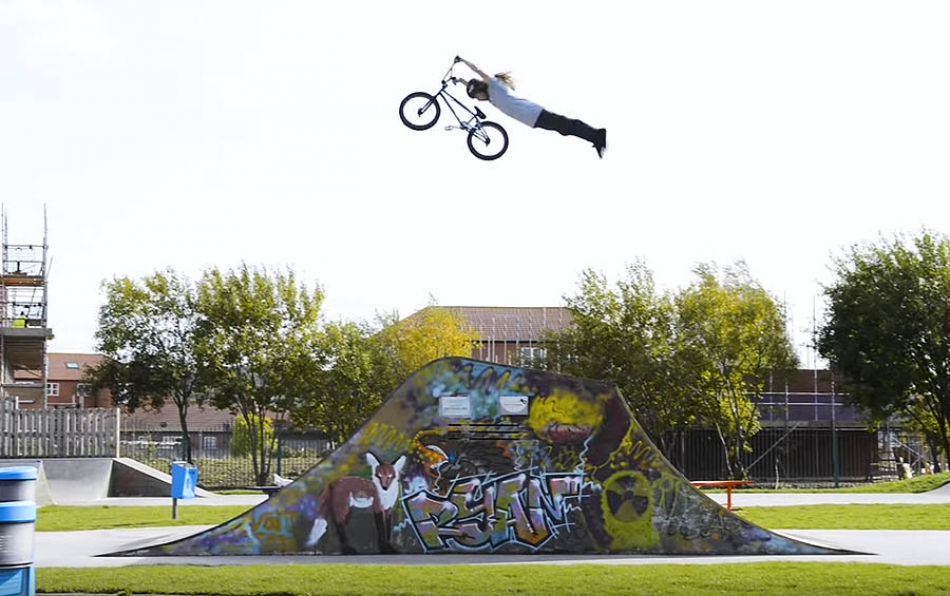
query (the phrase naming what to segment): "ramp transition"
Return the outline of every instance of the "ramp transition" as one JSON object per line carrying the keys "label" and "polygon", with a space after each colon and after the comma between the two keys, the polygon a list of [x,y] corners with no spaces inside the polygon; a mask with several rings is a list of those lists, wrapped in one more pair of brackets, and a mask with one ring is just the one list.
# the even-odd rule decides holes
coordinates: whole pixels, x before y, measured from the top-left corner
{"label": "ramp transition", "polygon": [[617,389],[606,384],[543,372],[455,358],[435,361],[412,375],[353,437],[315,467],[261,505],[217,527],[186,538],[115,554],[132,555],[210,555],[428,553],[627,553],[693,555],[830,554],[847,552],[779,535],[742,520],[697,490],[666,460],[637,423]]}
{"label": "ramp transition", "polygon": [[[28,465],[38,469],[37,504],[41,506],[55,504],[64,505],[95,502],[112,497],[169,497],[171,493],[171,476],[132,459],[124,458],[76,458],[12,459],[0,460],[0,467],[15,465]],[[215,495],[203,489],[196,489],[196,497],[206,497]]]}

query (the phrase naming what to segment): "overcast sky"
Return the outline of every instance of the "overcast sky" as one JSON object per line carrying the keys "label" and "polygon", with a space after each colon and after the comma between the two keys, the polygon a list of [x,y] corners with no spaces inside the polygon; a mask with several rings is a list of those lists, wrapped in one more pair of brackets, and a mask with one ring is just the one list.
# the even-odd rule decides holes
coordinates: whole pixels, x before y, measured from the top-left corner
{"label": "overcast sky", "polygon": [[[950,2],[807,1],[519,2],[489,0],[416,4],[403,2],[0,1],[0,199],[8,215],[10,241],[39,242],[44,203],[49,214],[51,350],[92,351],[101,280],[118,275],[143,276],[166,266],[195,277],[207,266],[287,266],[325,289],[328,318],[364,319],[389,309],[408,315],[433,297],[442,305],[551,306],[575,290],[580,270],[592,266],[616,280],[626,264],[640,257],[653,269],[660,285],[673,290],[690,282],[697,262],[746,260],[755,278],[789,307],[797,344],[806,341],[814,303],[833,257],[851,244],[927,227],[947,233],[950,213]],[[558,112],[608,129],[609,152],[601,162],[587,143],[521,125],[483,105],[510,132],[511,148],[498,162],[480,162],[467,152],[464,135],[441,127],[418,133],[402,127],[396,112],[401,97],[414,90],[433,90],[456,53],[491,72],[512,70],[519,94]]]}

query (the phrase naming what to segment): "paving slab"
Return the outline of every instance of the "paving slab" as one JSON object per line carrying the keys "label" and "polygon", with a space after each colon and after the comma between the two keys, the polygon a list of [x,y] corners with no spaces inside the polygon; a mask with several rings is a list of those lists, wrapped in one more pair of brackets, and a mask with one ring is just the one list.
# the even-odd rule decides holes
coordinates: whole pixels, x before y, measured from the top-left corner
{"label": "paving slab", "polygon": [[398,565],[464,565],[539,564],[555,565],[598,564],[621,565],[758,563],[775,561],[832,563],[845,562],[905,565],[931,565],[950,566],[950,531],[781,530],[782,534],[869,554],[859,555],[787,556],[673,556],[625,555],[390,555],[340,556],[289,555],[279,556],[223,556],[105,557],[97,555],[135,548],[139,545],[180,538],[206,529],[211,526],[183,526],[174,528],[156,528],[67,532],[39,532],[36,536],[36,566],[40,568],[57,567],[124,567],[150,565],[224,566],[290,564],[301,565],[351,564]]}

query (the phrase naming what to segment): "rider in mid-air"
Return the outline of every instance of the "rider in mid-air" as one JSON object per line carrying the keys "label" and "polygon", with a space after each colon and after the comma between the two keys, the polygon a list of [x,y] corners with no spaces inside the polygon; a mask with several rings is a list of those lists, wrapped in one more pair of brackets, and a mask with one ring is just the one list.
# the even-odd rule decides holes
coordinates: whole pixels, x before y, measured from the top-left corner
{"label": "rider in mid-air", "polygon": [[592,143],[597,152],[598,156],[602,158],[607,146],[605,128],[596,129],[582,121],[568,118],[548,111],[533,102],[511,95],[510,91],[514,89],[513,81],[509,73],[501,73],[491,77],[467,60],[457,57],[456,62],[462,62],[481,78],[468,80],[466,88],[467,93],[471,98],[492,103],[500,111],[510,117],[531,127],[555,131],[565,136],[575,136]]}

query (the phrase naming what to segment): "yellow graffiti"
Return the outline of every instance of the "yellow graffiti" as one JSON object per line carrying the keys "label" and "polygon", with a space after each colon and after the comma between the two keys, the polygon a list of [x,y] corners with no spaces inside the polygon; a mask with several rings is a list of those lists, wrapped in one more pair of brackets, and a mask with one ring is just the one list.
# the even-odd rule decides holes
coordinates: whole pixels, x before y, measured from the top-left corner
{"label": "yellow graffiti", "polygon": [[603,485],[601,496],[601,507],[603,514],[605,528],[612,539],[610,550],[616,552],[636,550],[641,551],[651,549],[659,544],[660,537],[653,525],[653,502],[652,489],[648,480],[641,473],[630,471],[614,473]]}
{"label": "yellow graffiti", "polygon": [[591,429],[596,429],[602,424],[604,416],[604,403],[610,398],[607,394],[598,396],[592,401],[585,399],[573,392],[562,388],[557,388],[552,394],[538,398],[532,403],[528,424],[535,433],[543,435],[548,427],[555,424],[568,425]]}
{"label": "yellow graffiti", "polygon": [[401,430],[391,425],[377,422],[371,422],[367,427],[360,432],[359,439],[360,452],[364,452],[372,446],[376,452],[386,453],[390,452],[397,453],[403,453],[409,450],[412,444],[411,439]]}
{"label": "yellow graffiti", "polygon": [[618,447],[611,455],[609,459],[609,465],[613,468],[619,470],[631,469],[631,468],[643,470],[648,469],[662,469],[661,461],[656,456],[657,452],[656,447],[640,434],[635,424],[631,425]]}

